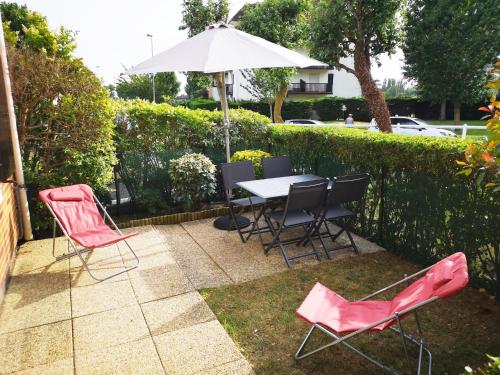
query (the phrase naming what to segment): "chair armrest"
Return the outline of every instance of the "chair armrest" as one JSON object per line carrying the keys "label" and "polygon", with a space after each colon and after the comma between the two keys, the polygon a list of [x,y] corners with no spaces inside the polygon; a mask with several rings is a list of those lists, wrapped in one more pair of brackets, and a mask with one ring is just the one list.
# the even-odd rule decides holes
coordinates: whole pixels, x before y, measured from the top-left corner
{"label": "chair armrest", "polygon": [[407,276],[400,280],[388,286],[368,295],[358,300],[359,301],[364,301],[383,293],[394,288],[395,287],[412,279],[428,271],[432,266],[430,266],[413,274],[409,276]]}

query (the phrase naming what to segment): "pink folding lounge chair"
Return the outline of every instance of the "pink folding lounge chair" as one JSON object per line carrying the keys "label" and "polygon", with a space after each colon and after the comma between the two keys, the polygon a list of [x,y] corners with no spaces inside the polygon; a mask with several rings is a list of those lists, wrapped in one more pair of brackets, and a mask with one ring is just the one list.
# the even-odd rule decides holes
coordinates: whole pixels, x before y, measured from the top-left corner
{"label": "pink folding lounge chair", "polygon": [[[84,184],[69,186],[39,191],[39,196],[53,216],[53,256],[58,260],[78,255],[82,262],[84,267],[95,280],[102,281],[128,271],[137,267],[139,263],[139,259],[126,239],[139,234],[136,232],[123,234],[98,200],[89,186]],[[134,265],[104,278],[97,277],[92,273],[81,253],[116,244],[123,240],[136,259]],[[68,253],[56,256],[55,251],[56,222],[68,240]],[[116,230],[111,229],[105,222],[107,217]],[[99,211],[98,207],[102,210],[102,216]],[[73,250],[69,251],[70,244]]]}
{"label": "pink folding lounge chair", "polygon": [[[295,355],[295,359],[302,359],[329,347],[341,343],[377,366],[390,373],[396,372],[349,344],[346,340],[364,332],[378,332],[389,329],[401,336],[407,364],[412,373],[414,369],[409,358],[407,343],[415,344],[419,350],[417,366],[417,375],[421,372],[424,350],[428,356],[428,373],[431,374],[432,366],[432,354],[425,346],[417,310],[421,307],[442,298],[448,297],[462,290],[468,284],[468,272],[466,258],[463,253],[458,252],[438,262],[434,265],[418,272],[355,302],[350,302],[321,284],[317,282],[295,314],[312,325]],[[315,328],[334,338],[332,342],[305,353],[304,348]],[[367,300],[425,273],[425,275],[407,287],[399,293],[390,301],[369,301]],[[411,314],[415,315],[417,338],[404,332],[401,320]],[[398,328],[392,326],[397,323]]]}

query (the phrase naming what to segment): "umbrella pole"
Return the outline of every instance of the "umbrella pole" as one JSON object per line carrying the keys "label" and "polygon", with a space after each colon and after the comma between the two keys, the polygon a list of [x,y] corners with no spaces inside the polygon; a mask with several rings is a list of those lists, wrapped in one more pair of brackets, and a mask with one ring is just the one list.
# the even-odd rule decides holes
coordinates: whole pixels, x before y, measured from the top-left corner
{"label": "umbrella pole", "polygon": [[[225,137],[226,153],[227,162],[230,163],[230,138],[229,133],[230,123],[228,113],[228,106],[226,94],[225,79],[225,72],[220,72],[222,89],[219,93],[220,95],[220,100],[224,115],[224,119],[223,121]],[[232,215],[228,215],[217,218],[213,223],[216,228],[224,230],[234,230],[238,228],[245,228],[251,224],[249,219],[243,216],[239,215],[234,215],[234,221]]]}
{"label": "umbrella pole", "polygon": [[228,105],[226,93],[225,76],[225,72],[220,72],[221,78],[221,82],[222,88],[220,94],[221,95],[220,99],[224,117],[223,122],[225,137],[226,154],[227,162],[230,163],[230,137],[229,133],[230,123],[228,113]]}

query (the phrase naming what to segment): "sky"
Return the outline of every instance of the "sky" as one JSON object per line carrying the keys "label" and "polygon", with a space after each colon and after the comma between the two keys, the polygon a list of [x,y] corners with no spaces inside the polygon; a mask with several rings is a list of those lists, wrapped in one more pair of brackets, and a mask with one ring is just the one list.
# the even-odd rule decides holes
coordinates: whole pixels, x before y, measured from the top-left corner
{"label": "sky", "polygon": [[[103,79],[106,84],[114,83],[121,73],[127,68],[137,64],[151,56],[151,41],[146,34],[152,34],[154,53],[158,53],[178,43],[187,38],[187,32],[178,29],[181,22],[182,0],[35,0],[18,0],[17,3],[27,5],[29,9],[38,11],[48,19],[50,27],[54,29],[63,26],[77,32],[77,48],[74,55],[82,58],[87,66]],[[385,78],[401,78],[402,53],[400,51],[391,57],[385,56],[381,57],[382,67],[374,66],[372,70],[374,78],[381,80]],[[247,0],[230,0],[230,16],[236,12]],[[183,75],[179,73],[178,77],[183,85],[185,80]]]}

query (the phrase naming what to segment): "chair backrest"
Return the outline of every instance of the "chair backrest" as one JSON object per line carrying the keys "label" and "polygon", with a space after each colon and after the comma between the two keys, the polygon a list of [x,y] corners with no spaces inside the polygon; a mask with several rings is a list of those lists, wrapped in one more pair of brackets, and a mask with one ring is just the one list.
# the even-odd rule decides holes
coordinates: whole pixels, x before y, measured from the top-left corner
{"label": "chair backrest", "polygon": [[284,177],[293,175],[293,170],[290,158],[287,156],[276,156],[278,157],[263,158],[262,161],[263,172],[264,178],[271,178]]}
{"label": "chair backrest", "polygon": [[244,181],[250,181],[256,179],[253,165],[251,161],[242,161],[240,162],[225,163],[221,164],[221,169],[223,181],[224,189],[226,194],[236,187],[237,187],[236,183]]}
{"label": "chair backrest", "polygon": [[106,225],[99,211],[94,198],[92,190],[88,185],[82,184],[51,189],[47,189],[39,192],[39,197],[52,211],[57,218],[63,228],[70,237],[72,233],[79,233],[90,230],[103,225]]}
{"label": "chair backrest", "polygon": [[340,176],[333,178],[332,186],[328,195],[327,206],[334,207],[347,203],[354,202],[359,202],[364,198],[369,181],[369,174],[356,174],[352,175]]}
{"label": "chair backrest", "polygon": [[324,204],[325,199],[329,182],[327,179],[320,179],[316,180],[296,183],[290,185],[290,187],[283,217],[285,218],[288,213],[307,210],[318,213],[321,208]]}
{"label": "chair backrest", "polygon": [[391,303],[391,312],[397,312],[412,307],[433,297],[444,298],[451,296],[464,288],[468,282],[468,269],[465,255],[461,252],[457,252],[440,261],[435,264],[426,272],[424,276],[414,282],[409,286],[395,296]]}

